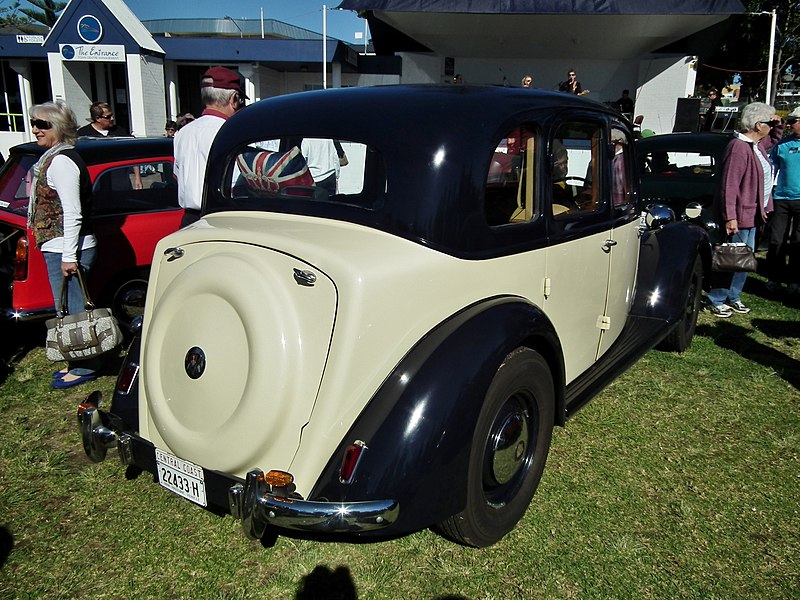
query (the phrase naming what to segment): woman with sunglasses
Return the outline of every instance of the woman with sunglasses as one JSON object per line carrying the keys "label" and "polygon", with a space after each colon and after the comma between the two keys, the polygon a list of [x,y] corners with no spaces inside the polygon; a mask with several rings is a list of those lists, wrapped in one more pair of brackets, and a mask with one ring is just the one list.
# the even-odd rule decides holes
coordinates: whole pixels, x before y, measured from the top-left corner
{"label": "woman with sunglasses", "polygon": [[[766,222],[767,214],[773,210],[772,192],[773,170],[769,157],[769,149],[781,140],[783,133],[783,123],[773,107],[763,103],[750,103],[741,112],[740,129],[727,146],[723,157],[719,196],[719,207],[724,225],[725,241],[745,244],[755,250],[756,226]],[[715,317],[729,318],[733,313],[746,314],[751,311],[739,298],[747,277],[746,271],[731,274],[714,274],[708,296],[709,310]]]}
{"label": "woman with sunglasses", "polygon": [[[80,268],[83,275],[87,274],[94,262],[96,241],[90,221],[91,183],[86,166],[74,148],[77,135],[76,119],[72,110],[62,100],[33,106],[30,110],[32,131],[38,145],[46,150],[34,166],[28,215],[28,225],[45,259],[50,283],[56,307],[60,304],[62,281],[67,287],[67,314],[82,311],[85,301],[78,279],[74,276]],[[72,364],[53,374],[52,388],[66,388],[95,379],[96,359]]]}

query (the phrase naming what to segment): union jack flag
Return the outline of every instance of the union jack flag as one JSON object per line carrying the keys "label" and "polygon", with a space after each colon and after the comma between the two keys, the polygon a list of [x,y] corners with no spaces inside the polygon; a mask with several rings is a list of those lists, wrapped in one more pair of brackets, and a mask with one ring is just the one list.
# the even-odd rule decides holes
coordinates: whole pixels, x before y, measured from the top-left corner
{"label": "union jack flag", "polygon": [[257,193],[269,193],[276,194],[285,189],[287,195],[309,195],[307,190],[294,190],[286,188],[301,186],[314,186],[314,181],[308,169],[306,161],[299,148],[295,146],[285,153],[270,151],[247,151],[236,157],[237,165],[249,189]]}

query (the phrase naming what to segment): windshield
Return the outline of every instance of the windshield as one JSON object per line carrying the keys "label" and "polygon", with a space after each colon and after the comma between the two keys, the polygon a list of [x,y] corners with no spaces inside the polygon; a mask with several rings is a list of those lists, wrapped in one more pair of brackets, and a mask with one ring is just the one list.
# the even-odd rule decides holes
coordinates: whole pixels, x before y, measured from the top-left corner
{"label": "windshield", "polygon": [[31,170],[38,157],[34,155],[27,154],[23,155],[18,154],[12,156],[3,166],[0,172],[0,210],[4,210],[21,215],[27,214],[31,183]]}
{"label": "windshield", "polygon": [[377,152],[364,144],[328,138],[286,137],[254,142],[240,148],[226,168],[226,183],[222,198],[208,196],[208,211],[229,210],[290,210],[294,203],[308,201],[349,205],[375,211],[382,206],[386,186],[383,160]]}

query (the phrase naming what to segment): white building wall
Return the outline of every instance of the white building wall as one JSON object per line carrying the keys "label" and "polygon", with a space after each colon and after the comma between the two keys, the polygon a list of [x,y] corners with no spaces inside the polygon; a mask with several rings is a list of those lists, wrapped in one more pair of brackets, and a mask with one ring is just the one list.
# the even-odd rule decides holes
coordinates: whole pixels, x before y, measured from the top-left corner
{"label": "white building wall", "polygon": [[444,80],[444,62],[443,57],[412,53],[400,53],[402,60],[402,75],[399,82],[405,84],[424,83],[442,83]]}
{"label": "white building wall", "polygon": [[165,106],[165,76],[163,60],[159,57],[134,54],[128,54],[127,59],[127,73],[130,102],[129,107],[131,114],[131,133],[138,137],[163,135],[165,122],[167,117]]}
{"label": "white building wall", "polygon": [[640,62],[638,80],[642,82],[637,91],[636,113],[645,116],[641,129],[650,129],[657,133],[665,133],[672,132],[676,117],[677,99],[693,96],[696,77],[696,57],[685,57],[671,56],[671,57],[647,59]]}
{"label": "white building wall", "polygon": [[91,89],[90,78],[90,63],[76,62],[62,62],[63,70],[64,94],[63,98],[74,112],[77,118],[78,128],[90,122],[89,109],[94,99],[89,97],[88,93]]}
{"label": "white building wall", "polygon": [[400,75],[394,75],[368,74],[359,75],[355,74],[343,84],[354,87],[361,87],[383,85],[395,85],[400,83]]}
{"label": "white building wall", "polygon": [[260,67],[259,90],[259,98],[263,99],[279,95],[282,93],[284,82],[283,74],[275,70],[263,67]]}

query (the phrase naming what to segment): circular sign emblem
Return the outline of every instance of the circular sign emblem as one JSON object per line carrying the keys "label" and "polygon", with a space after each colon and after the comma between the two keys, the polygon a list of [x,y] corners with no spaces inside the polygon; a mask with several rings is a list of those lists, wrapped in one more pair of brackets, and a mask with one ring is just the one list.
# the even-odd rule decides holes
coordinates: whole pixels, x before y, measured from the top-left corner
{"label": "circular sign emblem", "polygon": [[61,52],[63,57],[67,60],[71,60],[75,57],[75,52],[74,48],[70,45],[63,45]]}
{"label": "circular sign emblem", "polygon": [[187,353],[185,359],[185,370],[188,376],[192,379],[198,379],[204,372],[206,365],[206,358],[202,349],[198,347],[191,347]]}
{"label": "circular sign emblem", "polygon": [[102,37],[103,33],[102,25],[98,18],[92,15],[84,15],[78,20],[77,25],[78,33],[82,40],[90,44],[99,42]]}

